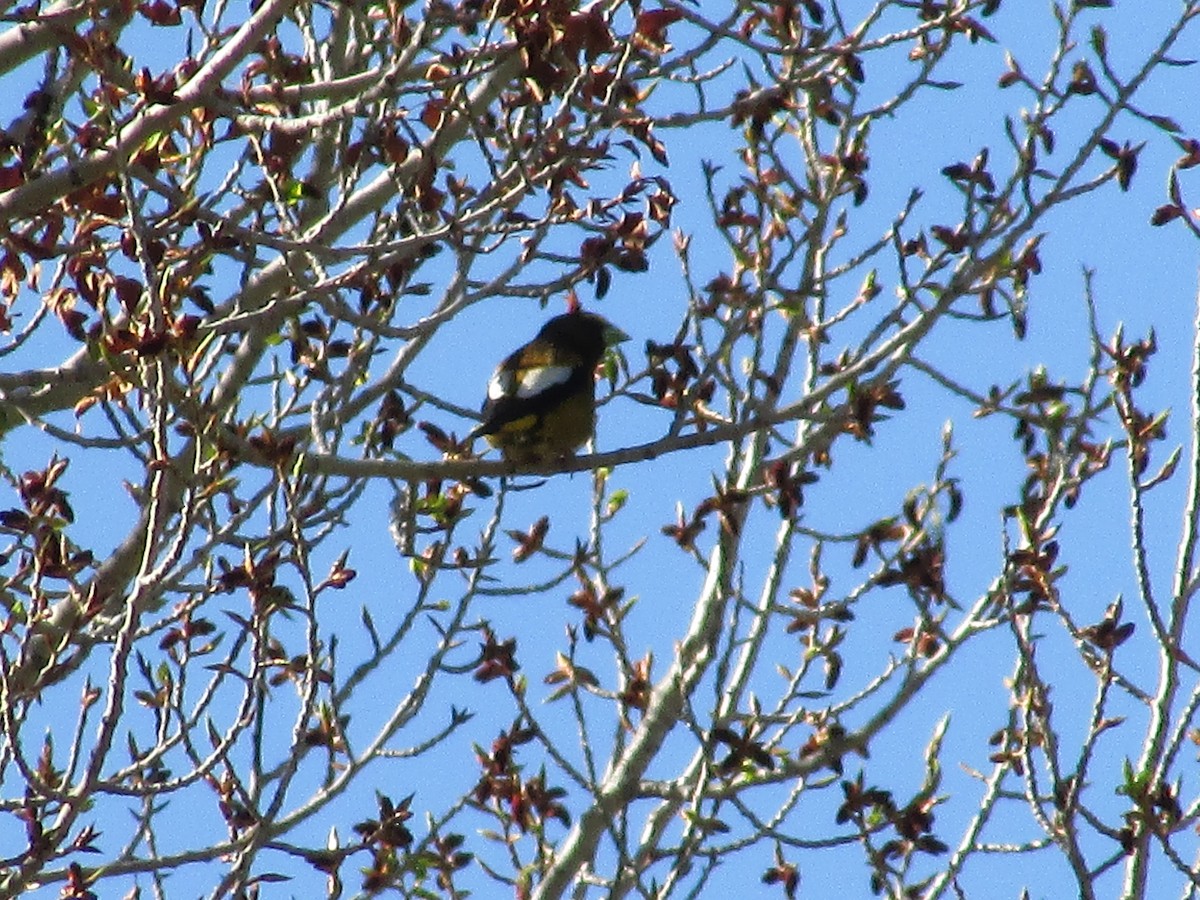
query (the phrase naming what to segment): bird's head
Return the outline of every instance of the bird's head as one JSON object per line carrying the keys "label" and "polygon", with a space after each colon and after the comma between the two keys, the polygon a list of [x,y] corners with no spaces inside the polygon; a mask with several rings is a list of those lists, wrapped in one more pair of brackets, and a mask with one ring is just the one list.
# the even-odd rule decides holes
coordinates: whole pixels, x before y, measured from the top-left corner
{"label": "bird's head", "polygon": [[573,350],[583,359],[595,364],[599,362],[606,349],[629,339],[628,335],[601,316],[591,312],[575,311],[554,317],[545,323],[538,334],[538,338],[557,346]]}

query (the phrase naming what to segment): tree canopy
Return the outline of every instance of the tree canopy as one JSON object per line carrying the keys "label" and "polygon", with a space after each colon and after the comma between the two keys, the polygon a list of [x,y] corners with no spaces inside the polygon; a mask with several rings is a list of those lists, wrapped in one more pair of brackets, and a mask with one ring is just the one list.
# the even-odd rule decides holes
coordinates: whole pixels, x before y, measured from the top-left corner
{"label": "tree canopy", "polygon": [[[1197,897],[1199,692],[1192,599],[1200,576],[1200,366],[1190,304],[1200,224],[1187,192],[1200,152],[1191,57],[1200,52],[1200,1],[1132,13],[1104,0],[1029,6],[998,0],[790,0],[728,3],[532,0],[261,0],[247,7],[208,0],[39,0],[4,9],[0,61],[10,92],[0,119],[0,832],[0,895],[117,896],[690,897],[749,889],[767,896],[1167,896]],[[491,369],[552,316],[583,306],[632,335],[597,366],[598,438],[577,455],[518,465],[469,438]]]}

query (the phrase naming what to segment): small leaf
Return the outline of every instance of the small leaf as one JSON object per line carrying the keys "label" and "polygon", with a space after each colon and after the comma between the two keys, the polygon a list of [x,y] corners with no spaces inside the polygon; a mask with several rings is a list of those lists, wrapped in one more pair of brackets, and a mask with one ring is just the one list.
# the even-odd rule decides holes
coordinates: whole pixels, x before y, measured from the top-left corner
{"label": "small leaf", "polygon": [[1151,225],[1156,227],[1164,225],[1184,215],[1184,211],[1180,206],[1173,204],[1166,204],[1156,209],[1152,216],[1150,221]]}
{"label": "small leaf", "polygon": [[1159,128],[1170,133],[1177,133],[1183,130],[1176,121],[1168,116],[1164,116],[1151,114],[1145,118]]}

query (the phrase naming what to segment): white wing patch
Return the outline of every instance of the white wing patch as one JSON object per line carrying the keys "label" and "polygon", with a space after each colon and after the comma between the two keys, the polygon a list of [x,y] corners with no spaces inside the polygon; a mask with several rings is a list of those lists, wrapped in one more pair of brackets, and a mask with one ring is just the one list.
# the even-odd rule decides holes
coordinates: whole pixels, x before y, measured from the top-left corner
{"label": "white wing patch", "polygon": [[513,394],[513,380],[511,372],[503,369],[497,369],[489,381],[487,389],[487,395],[489,400],[496,401]]}
{"label": "white wing patch", "polygon": [[573,369],[569,366],[545,366],[531,368],[521,373],[519,380],[515,379],[512,371],[497,371],[488,384],[488,397],[492,400],[499,400],[506,397],[515,397],[521,399],[526,399],[536,396],[557,385],[565,383],[571,376]]}

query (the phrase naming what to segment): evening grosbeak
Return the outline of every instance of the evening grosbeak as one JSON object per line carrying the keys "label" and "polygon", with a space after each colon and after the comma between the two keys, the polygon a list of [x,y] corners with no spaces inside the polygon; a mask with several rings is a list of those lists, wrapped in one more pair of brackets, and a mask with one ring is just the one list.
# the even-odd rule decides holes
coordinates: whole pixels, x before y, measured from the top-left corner
{"label": "evening grosbeak", "polygon": [[575,310],[548,320],[533,340],[516,350],[499,365],[489,382],[481,422],[467,437],[483,436],[501,452],[506,461],[519,464],[534,464],[570,455],[593,435],[595,423],[595,371],[607,348],[629,338],[599,315]]}

